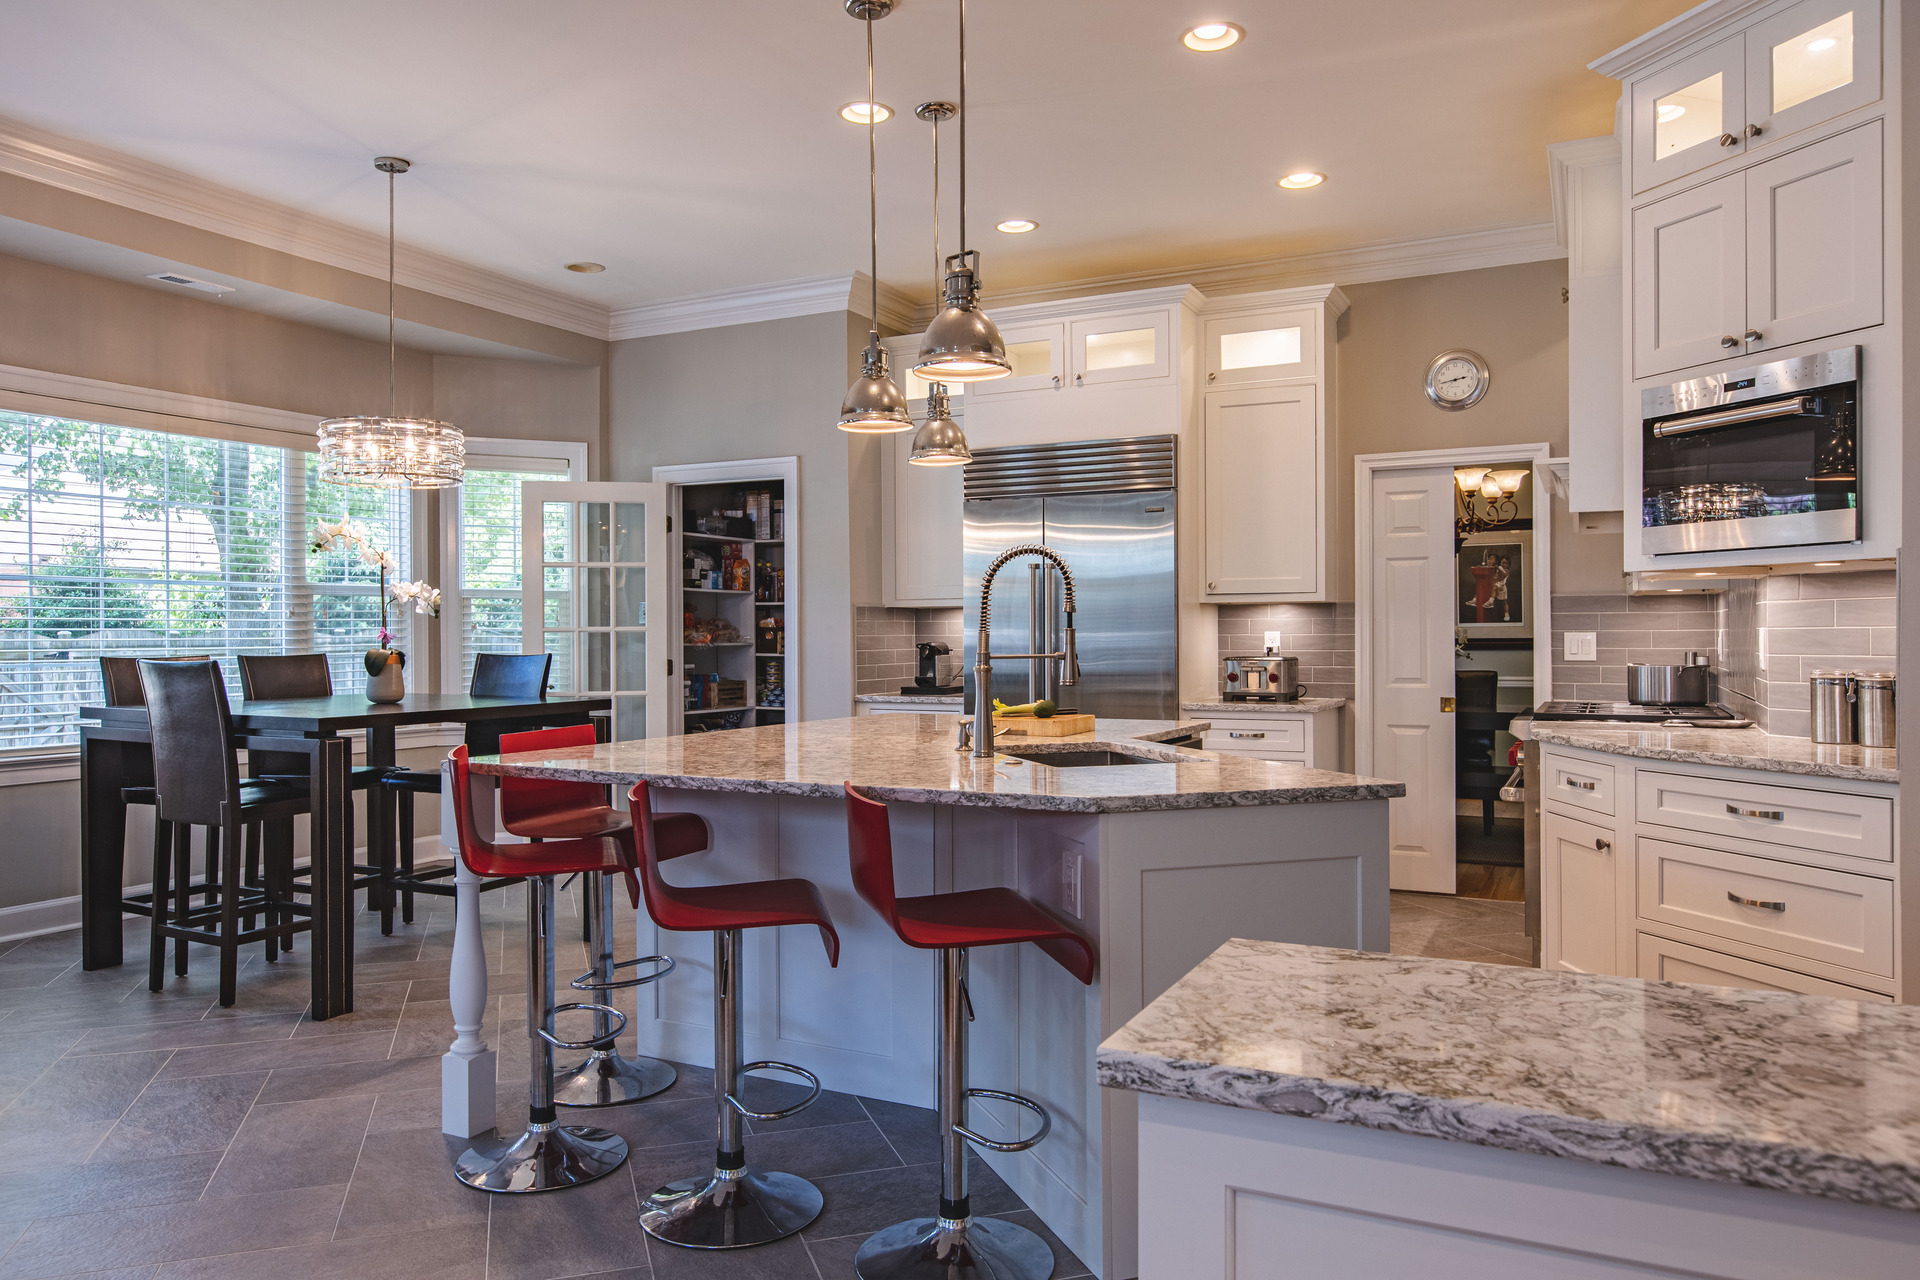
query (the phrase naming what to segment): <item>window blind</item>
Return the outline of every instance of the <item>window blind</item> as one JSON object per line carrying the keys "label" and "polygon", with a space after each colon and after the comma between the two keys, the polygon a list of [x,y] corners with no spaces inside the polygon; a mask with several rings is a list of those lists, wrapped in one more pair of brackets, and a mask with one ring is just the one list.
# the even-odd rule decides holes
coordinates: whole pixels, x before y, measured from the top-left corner
{"label": "window blind", "polygon": [[[458,592],[460,647],[460,689],[469,687],[475,655],[481,652],[522,653],[521,564],[521,482],[560,479],[553,471],[476,468],[469,466],[460,490]],[[555,680],[554,688],[568,687]]]}
{"label": "window blind", "polygon": [[[315,555],[307,550],[312,517],[350,515],[407,570],[407,493],[343,488],[318,482],[314,455],[296,450],[0,410],[0,753],[41,751],[77,744],[76,711],[101,699],[98,657],[208,654],[221,660],[231,696],[239,697],[237,654],[327,652],[337,689],[356,689],[365,678],[358,657],[378,636],[378,572],[341,554]],[[393,629],[404,648],[411,625],[395,612]]]}

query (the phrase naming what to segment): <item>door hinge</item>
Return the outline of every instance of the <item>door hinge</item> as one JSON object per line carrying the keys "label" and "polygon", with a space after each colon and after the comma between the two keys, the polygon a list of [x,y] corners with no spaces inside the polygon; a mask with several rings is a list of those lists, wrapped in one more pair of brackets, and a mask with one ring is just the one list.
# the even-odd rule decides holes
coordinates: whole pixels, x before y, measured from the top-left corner
{"label": "door hinge", "polygon": [[671,515],[666,516],[666,531],[670,533],[673,531],[673,519]]}
{"label": "door hinge", "polygon": [[670,657],[667,661],[667,673],[669,676],[673,674],[674,666],[673,661]]}

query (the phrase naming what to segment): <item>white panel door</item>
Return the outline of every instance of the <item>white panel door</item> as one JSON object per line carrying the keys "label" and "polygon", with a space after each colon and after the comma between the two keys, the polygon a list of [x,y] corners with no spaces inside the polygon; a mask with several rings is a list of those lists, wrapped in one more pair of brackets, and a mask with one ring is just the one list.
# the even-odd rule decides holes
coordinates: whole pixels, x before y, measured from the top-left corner
{"label": "white panel door", "polygon": [[964,496],[962,466],[919,466],[908,461],[911,450],[911,433],[897,433],[882,437],[885,454],[882,501],[884,603],[891,607],[960,606],[963,595]]}
{"label": "white panel door", "polygon": [[1454,607],[1453,476],[1450,466],[1375,473],[1373,481],[1370,580],[1372,633],[1365,641],[1371,648],[1372,775],[1405,783],[1407,795],[1389,801],[1392,888],[1433,893],[1455,892],[1455,746],[1452,715],[1442,710],[1442,699],[1453,698]]}
{"label": "white panel door", "polygon": [[1882,125],[1876,121],[1757,165],[1746,171],[1747,315],[1750,350],[1783,346],[1879,324],[1883,318],[1883,254]]}
{"label": "white panel door", "polygon": [[1315,593],[1321,590],[1324,481],[1314,385],[1209,392],[1204,395],[1201,430],[1205,589],[1211,598]]}
{"label": "white panel door", "polygon": [[[680,629],[672,617],[668,593],[675,568],[667,534],[667,486],[647,483],[529,482],[522,485],[523,652],[553,652],[552,690],[612,696],[614,741],[667,735],[674,694],[668,656]],[[654,634],[650,619],[666,624]]]}
{"label": "white panel door", "polygon": [[1542,814],[1542,968],[1579,973],[1619,974],[1631,959],[1620,955],[1617,877],[1631,874],[1631,867],[1622,868],[1609,830],[1547,810]]}
{"label": "white panel door", "polygon": [[1744,348],[1741,337],[1746,327],[1745,176],[1737,173],[1633,211],[1633,341],[1635,377],[1645,377],[1726,358]]}

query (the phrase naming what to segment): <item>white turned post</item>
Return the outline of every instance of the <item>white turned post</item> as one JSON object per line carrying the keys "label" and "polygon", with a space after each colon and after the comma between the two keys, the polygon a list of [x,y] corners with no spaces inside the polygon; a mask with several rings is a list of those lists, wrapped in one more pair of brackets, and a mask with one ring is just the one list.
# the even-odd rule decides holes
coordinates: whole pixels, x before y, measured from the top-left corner
{"label": "white turned post", "polygon": [[[449,995],[456,1036],[442,1060],[442,1132],[456,1136],[473,1137],[493,1129],[495,1121],[497,1055],[483,1040],[483,1022],[488,1000],[487,967],[480,910],[480,879],[458,856],[452,807],[454,781],[450,761],[442,766],[442,842],[455,852],[455,929],[449,980]],[[476,825],[491,829],[495,787],[493,778],[471,775],[471,791]]]}

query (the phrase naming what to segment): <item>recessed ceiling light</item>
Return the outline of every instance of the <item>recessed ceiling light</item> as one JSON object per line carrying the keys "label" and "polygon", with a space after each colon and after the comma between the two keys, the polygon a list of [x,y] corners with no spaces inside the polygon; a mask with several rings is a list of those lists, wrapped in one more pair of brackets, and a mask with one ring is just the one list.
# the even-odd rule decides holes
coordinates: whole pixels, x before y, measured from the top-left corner
{"label": "recessed ceiling light", "polygon": [[1036,230],[1038,225],[1034,220],[1020,218],[1015,218],[999,222],[996,229],[1004,233],[1013,234],[1022,234]]}
{"label": "recessed ceiling light", "polygon": [[1656,114],[1657,123],[1669,123],[1685,115],[1687,109],[1682,105],[1675,103],[1669,103],[1658,106]]}
{"label": "recessed ceiling light", "polygon": [[1245,35],[1244,29],[1235,24],[1222,22],[1210,22],[1194,26],[1183,33],[1182,41],[1187,48],[1197,51],[1207,52],[1223,50],[1239,42]]}
{"label": "recessed ceiling light", "polygon": [[1821,53],[1834,49],[1838,44],[1838,40],[1833,37],[1821,37],[1809,42],[1806,46],[1807,51],[1813,53]]}
{"label": "recessed ceiling light", "polygon": [[1673,593],[1679,593],[1683,591],[1683,588],[1668,588],[1666,592]]}
{"label": "recessed ceiling light", "polygon": [[596,274],[606,271],[605,265],[599,263],[582,261],[565,264],[565,269],[572,272],[587,274]]}
{"label": "recessed ceiling light", "polygon": [[840,110],[841,117],[850,122],[863,125],[868,124],[870,115],[873,123],[881,123],[891,118],[894,113],[891,107],[881,103],[871,103],[863,101],[856,101],[845,104]]}
{"label": "recessed ceiling light", "polygon": [[1814,567],[1840,567],[1843,562],[1814,562]]}
{"label": "recessed ceiling light", "polygon": [[1695,571],[1694,577],[1713,577],[1718,575],[1718,571]]}
{"label": "recessed ceiling light", "polygon": [[1288,174],[1277,181],[1279,186],[1288,189],[1302,189],[1314,187],[1326,181],[1326,174],[1312,171],[1301,171]]}

